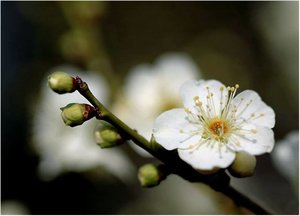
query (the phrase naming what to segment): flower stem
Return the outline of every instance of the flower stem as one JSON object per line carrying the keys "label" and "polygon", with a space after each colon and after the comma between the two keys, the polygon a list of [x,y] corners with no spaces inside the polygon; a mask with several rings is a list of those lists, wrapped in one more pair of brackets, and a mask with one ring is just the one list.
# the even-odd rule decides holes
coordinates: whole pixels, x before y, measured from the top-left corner
{"label": "flower stem", "polygon": [[221,192],[231,198],[238,206],[242,206],[247,208],[256,214],[271,214],[266,210],[264,209],[254,202],[247,197],[242,194],[229,185],[230,180],[229,176],[224,172],[226,171],[221,171],[216,174],[210,175],[203,175],[196,171],[189,165],[180,159],[176,151],[169,151],[164,149],[159,145],[152,139],[150,142],[143,137],[144,136],[139,135],[137,131],[131,128],[114,115],[101,103],[98,100],[92,93],[88,87],[89,86],[78,77],[76,77],[76,81],[77,89],[81,95],[87,99],[97,110],[98,114],[97,118],[104,120],[108,122],[118,129],[125,139],[129,139],[142,148],[151,154],[165,164],[168,169],[166,172],[176,174],[187,180],[191,182],[201,182],[207,184],[211,187],[217,191]]}

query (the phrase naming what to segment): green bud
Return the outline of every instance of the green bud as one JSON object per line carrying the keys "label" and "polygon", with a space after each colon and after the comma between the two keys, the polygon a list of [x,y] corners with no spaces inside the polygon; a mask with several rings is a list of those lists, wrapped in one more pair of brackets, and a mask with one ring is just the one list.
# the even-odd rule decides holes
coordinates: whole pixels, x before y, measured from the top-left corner
{"label": "green bud", "polygon": [[166,178],[169,173],[166,170],[164,165],[157,165],[159,166],[152,164],[145,164],[139,168],[138,174],[138,178],[142,187],[153,187],[159,185],[160,182]]}
{"label": "green bud", "polygon": [[55,72],[48,76],[48,84],[51,89],[55,92],[59,94],[70,93],[74,92],[76,89],[75,79],[71,76],[66,73],[62,72]]}
{"label": "green bud", "polygon": [[252,176],[255,170],[256,164],[256,157],[246,152],[242,151],[243,152],[238,152],[236,153],[236,157],[234,161],[228,169],[231,175],[235,177],[239,177],[239,178]]}
{"label": "green bud", "polygon": [[83,124],[86,121],[95,116],[96,113],[95,108],[87,104],[69,103],[66,107],[60,108],[62,111],[61,115],[63,120],[65,124],[72,127]]}
{"label": "green bud", "polygon": [[98,145],[102,148],[108,148],[116,146],[124,143],[124,141],[123,139],[118,132],[116,128],[107,122],[103,121],[100,121],[100,122],[95,129],[94,134],[95,140]]}
{"label": "green bud", "polygon": [[212,168],[214,169],[208,170],[197,170],[200,174],[205,175],[212,175],[220,171],[220,168],[216,167]]}

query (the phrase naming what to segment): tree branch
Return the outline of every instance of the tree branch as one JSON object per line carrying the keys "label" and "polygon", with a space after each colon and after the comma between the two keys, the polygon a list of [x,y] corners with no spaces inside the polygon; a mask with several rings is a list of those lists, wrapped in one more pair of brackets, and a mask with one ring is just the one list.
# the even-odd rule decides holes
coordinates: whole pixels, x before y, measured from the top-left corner
{"label": "tree branch", "polygon": [[214,189],[228,196],[239,206],[245,207],[252,211],[253,213],[258,214],[271,214],[269,212],[239,192],[229,185],[230,177],[223,171],[210,175],[203,175],[198,172],[189,165],[179,158],[176,150],[170,151],[166,150],[159,145],[152,139],[151,143],[142,136],[137,133],[137,131],[132,129],[114,115],[102,104],[98,100],[92,93],[88,87],[89,86],[78,77],[76,77],[76,85],[77,89],[81,95],[87,99],[97,110],[98,114],[97,118],[104,120],[108,122],[118,129],[121,133],[126,139],[130,139],[136,144],[151,154],[165,164],[168,169],[170,173],[176,174],[185,179],[191,182],[201,182],[207,184]]}

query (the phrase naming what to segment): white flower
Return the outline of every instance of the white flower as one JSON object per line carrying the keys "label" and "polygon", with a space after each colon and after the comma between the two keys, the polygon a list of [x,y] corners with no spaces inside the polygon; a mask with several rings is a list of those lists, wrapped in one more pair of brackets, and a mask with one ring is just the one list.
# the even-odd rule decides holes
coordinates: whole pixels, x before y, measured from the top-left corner
{"label": "white flower", "polygon": [[280,172],[282,174],[289,180],[297,187],[298,187],[299,180],[298,182],[299,168],[299,131],[290,131],[283,140],[276,142],[276,149],[275,147],[274,152],[272,155],[273,162],[277,168]]}
{"label": "white flower", "polygon": [[[95,142],[93,138],[93,132],[97,123],[97,119],[92,119],[77,127],[72,128],[65,125],[61,117],[61,112],[59,108],[73,102],[80,103],[85,103],[89,102],[77,92],[67,94],[59,95],[53,92],[45,83],[47,79],[46,77],[42,85],[41,95],[41,99],[35,107],[35,114],[33,118],[33,146],[40,157],[40,163],[38,169],[40,176],[46,180],[51,180],[61,173],[69,171],[79,172],[102,166],[116,176],[125,181],[131,178],[129,173],[134,170],[132,165],[120,149],[115,148],[107,150],[102,150]],[[88,83],[90,89],[101,102],[106,102],[108,93],[106,84],[102,78],[98,75],[90,73],[83,73],[77,69],[72,67],[59,67],[52,70],[55,71],[64,71],[73,76],[79,75],[84,81]]]}
{"label": "white flower", "polygon": [[[180,105],[180,96],[178,92],[174,90],[179,88],[185,81],[198,78],[200,73],[192,59],[187,54],[169,53],[161,56],[153,65],[144,64],[134,67],[127,78],[125,88],[124,88],[122,97],[114,104],[113,111],[118,117],[131,127],[137,129],[139,133],[147,139],[151,139],[152,130],[154,121],[158,114],[165,110],[181,106]],[[139,152],[146,156],[145,151],[138,151]]]}
{"label": "white flower", "polygon": [[28,215],[30,214],[30,210],[29,209],[23,202],[16,200],[2,200],[1,203],[1,214],[4,215]]}
{"label": "white flower", "polygon": [[216,80],[200,81],[191,80],[184,83],[180,89],[180,92],[184,107],[170,110],[163,113],[156,119],[153,131],[153,135],[158,143],[168,150],[177,149],[180,157],[196,169],[202,171],[207,171],[219,168],[226,168],[235,160],[235,152],[241,151],[245,151],[253,155],[258,155],[272,151],[274,144],[274,137],[272,129],[275,123],[275,114],[273,110],[263,102],[257,93],[250,90],[246,90],[235,96],[238,86],[226,88],[223,84]]}

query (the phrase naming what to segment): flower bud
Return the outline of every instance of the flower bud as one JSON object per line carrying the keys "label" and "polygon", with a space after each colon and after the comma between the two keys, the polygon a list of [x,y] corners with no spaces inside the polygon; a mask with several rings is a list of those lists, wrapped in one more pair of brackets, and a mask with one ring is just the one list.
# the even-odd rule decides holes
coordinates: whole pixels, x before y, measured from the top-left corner
{"label": "flower bud", "polygon": [[95,108],[87,104],[70,103],[65,107],[60,108],[62,111],[61,115],[63,120],[65,124],[72,127],[83,124],[86,121],[95,116],[96,113]]}
{"label": "flower bud", "polygon": [[76,89],[75,79],[71,76],[66,73],[62,72],[55,72],[48,76],[48,84],[51,89],[55,92],[59,94],[70,93],[74,92]]}
{"label": "flower bud", "polygon": [[255,170],[256,164],[256,160],[255,156],[243,151],[236,153],[236,157],[234,161],[231,165],[228,170],[232,176],[241,178],[242,177],[247,177],[252,176]]}
{"label": "flower bud", "polygon": [[116,146],[124,143],[124,141],[118,132],[117,129],[107,122],[103,121],[100,121],[100,122],[95,129],[94,134],[95,140],[98,145],[102,148],[108,148]]}
{"label": "flower bud", "polygon": [[159,166],[152,164],[146,164],[139,168],[138,174],[138,178],[142,187],[153,187],[159,185],[160,182],[166,178],[169,173],[167,171],[164,165],[157,165]]}
{"label": "flower bud", "polygon": [[215,174],[220,171],[220,168],[216,167],[215,167],[210,170],[198,170],[196,169],[200,174],[205,175],[211,175]]}

